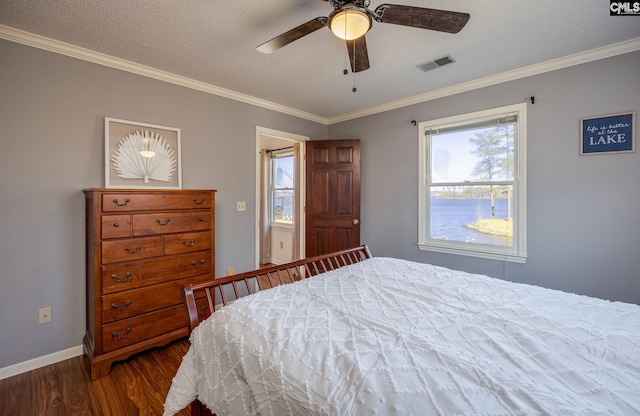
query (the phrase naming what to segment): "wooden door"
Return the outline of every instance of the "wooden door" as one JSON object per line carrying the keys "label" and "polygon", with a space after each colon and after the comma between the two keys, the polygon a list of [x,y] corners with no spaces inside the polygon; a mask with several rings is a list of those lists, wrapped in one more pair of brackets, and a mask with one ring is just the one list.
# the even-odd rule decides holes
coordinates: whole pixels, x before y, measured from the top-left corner
{"label": "wooden door", "polygon": [[328,253],[353,247],[360,245],[360,140],[331,140],[327,141],[310,141],[306,143],[306,233],[305,256],[309,257]]}

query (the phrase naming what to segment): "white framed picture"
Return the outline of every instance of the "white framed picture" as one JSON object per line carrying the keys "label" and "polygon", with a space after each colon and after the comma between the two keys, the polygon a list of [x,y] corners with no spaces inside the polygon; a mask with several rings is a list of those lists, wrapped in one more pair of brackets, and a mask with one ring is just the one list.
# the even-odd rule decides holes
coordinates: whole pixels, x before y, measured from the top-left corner
{"label": "white framed picture", "polygon": [[163,126],[108,117],[105,117],[105,188],[158,189],[182,189],[181,162],[181,130],[177,128]]}

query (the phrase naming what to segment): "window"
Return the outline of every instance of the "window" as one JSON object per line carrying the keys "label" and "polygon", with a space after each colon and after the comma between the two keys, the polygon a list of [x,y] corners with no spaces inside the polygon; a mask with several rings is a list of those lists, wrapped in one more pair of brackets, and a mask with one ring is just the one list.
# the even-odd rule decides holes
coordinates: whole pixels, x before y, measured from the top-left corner
{"label": "window", "polygon": [[519,104],[419,123],[419,237],[418,246],[423,250],[427,250],[524,263],[526,259],[526,105]]}
{"label": "window", "polygon": [[272,223],[281,224],[292,224],[293,220],[294,188],[294,157],[292,151],[290,150],[286,152],[272,152],[271,169],[271,219]]}

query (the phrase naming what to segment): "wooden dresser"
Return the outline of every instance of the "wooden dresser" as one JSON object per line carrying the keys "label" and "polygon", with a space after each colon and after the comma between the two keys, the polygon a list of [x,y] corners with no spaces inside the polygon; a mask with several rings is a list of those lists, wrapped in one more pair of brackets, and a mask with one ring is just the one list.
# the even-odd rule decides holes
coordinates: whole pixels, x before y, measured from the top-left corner
{"label": "wooden dresser", "polygon": [[182,285],[207,281],[213,278],[215,271],[214,249],[215,235],[214,209],[215,205],[215,190],[151,190],[89,189],[84,191],[86,198],[87,267],[86,280],[86,333],[83,344],[92,379],[109,374],[113,362],[125,359],[135,353],[158,346],[187,335],[188,318],[184,307],[180,289]]}

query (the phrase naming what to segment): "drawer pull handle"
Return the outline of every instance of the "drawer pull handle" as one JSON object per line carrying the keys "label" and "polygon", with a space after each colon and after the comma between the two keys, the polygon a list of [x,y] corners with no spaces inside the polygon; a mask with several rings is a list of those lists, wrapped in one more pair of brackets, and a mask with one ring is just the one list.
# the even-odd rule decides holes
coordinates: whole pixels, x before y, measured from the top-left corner
{"label": "drawer pull handle", "polygon": [[204,222],[205,220],[205,218],[204,217],[200,217],[199,220],[200,222]]}
{"label": "drawer pull handle", "polygon": [[195,268],[199,268],[203,267],[203,266],[206,262],[205,258],[200,261],[200,264],[198,264],[194,261],[191,262],[191,263]]}
{"label": "drawer pull handle", "polygon": [[170,222],[170,218],[166,218],[164,223],[162,223],[162,221],[160,219],[156,219],[156,223],[161,226],[165,226]]}
{"label": "drawer pull handle", "polygon": [[126,272],[125,277],[126,278],[120,279],[119,279],[117,274],[112,274],[111,277],[113,279],[118,283],[123,283],[128,281],[128,280],[131,276],[132,275],[131,272]]}
{"label": "drawer pull handle", "polygon": [[130,199],[128,198],[126,198],[123,204],[120,204],[118,201],[118,199],[113,199],[113,201],[112,202],[118,206],[126,206],[130,201]]}
{"label": "drawer pull handle", "polygon": [[114,309],[115,309],[118,311],[125,311],[127,308],[132,302],[129,300],[127,300],[124,305],[124,307],[119,307],[116,303],[112,303],[111,307]]}
{"label": "drawer pull handle", "polygon": [[204,203],[206,199],[207,198],[203,198],[200,200],[196,199],[198,198],[193,198],[193,200],[192,200],[196,205],[200,205]]}
{"label": "drawer pull handle", "polygon": [[189,242],[185,241],[187,240],[182,240],[182,244],[186,246],[186,247],[190,247],[194,246],[195,242],[195,239],[193,239]]}
{"label": "drawer pull handle", "polygon": [[131,254],[134,254],[140,251],[142,248],[141,246],[137,246],[135,250],[132,250],[128,247],[125,248],[125,251]]}
{"label": "drawer pull handle", "polygon": [[125,333],[124,335],[120,336],[119,336],[117,331],[112,332],[112,337],[118,339],[116,340],[121,340],[127,338],[129,334],[132,330],[131,328],[126,328]]}
{"label": "drawer pull handle", "polygon": [[119,223],[114,223],[113,226],[117,228],[118,226],[119,228]]}

